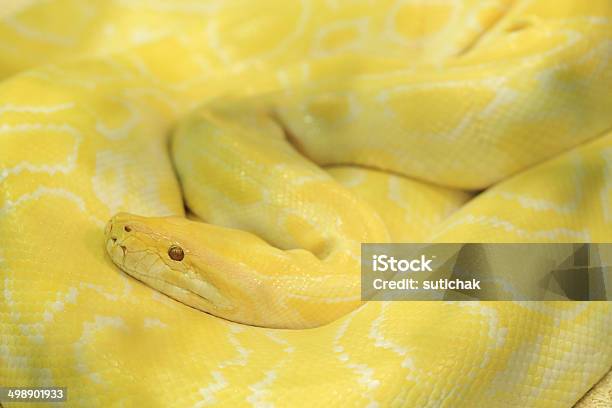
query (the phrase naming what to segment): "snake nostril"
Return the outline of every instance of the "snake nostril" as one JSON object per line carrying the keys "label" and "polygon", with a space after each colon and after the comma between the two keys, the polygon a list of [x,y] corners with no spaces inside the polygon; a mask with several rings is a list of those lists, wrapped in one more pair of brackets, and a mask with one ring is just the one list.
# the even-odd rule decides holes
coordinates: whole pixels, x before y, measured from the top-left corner
{"label": "snake nostril", "polygon": [[117,238],[115,237],[111,237],[111,240],[114,242],[118,241],[117,240]]}
{"label": "snake nostril", "polygon": [[124,227],[124,231],[127,232],[131,232],[132,228],[127,225],[125,226]]}

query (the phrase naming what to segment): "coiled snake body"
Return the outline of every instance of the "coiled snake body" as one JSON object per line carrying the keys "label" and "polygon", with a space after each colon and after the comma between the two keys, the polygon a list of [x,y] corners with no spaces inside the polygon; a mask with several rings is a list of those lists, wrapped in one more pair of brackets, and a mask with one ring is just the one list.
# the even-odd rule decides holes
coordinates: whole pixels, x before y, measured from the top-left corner
{"label": "coiled snake body", "polygon": [[[607,242],[612,235],[612,89],[610,1],[535,1],[337,2],[140,2],[132,0],[82,5],[61,1],[38,4],[4,20],[0,28],[0,70],[6,78],[0,85],[0,337],[0,384],[68,387],[72,406],[204,406],[217,403],[232,406],[571,406],[611,367],[611,309],[608,302],[359,302],[359,243],[364,242]],[[185,219],[184,203],[200,220]],[[121,272],[112,261],[141,282]],[[51,59],[57,63],[33,67]]]}

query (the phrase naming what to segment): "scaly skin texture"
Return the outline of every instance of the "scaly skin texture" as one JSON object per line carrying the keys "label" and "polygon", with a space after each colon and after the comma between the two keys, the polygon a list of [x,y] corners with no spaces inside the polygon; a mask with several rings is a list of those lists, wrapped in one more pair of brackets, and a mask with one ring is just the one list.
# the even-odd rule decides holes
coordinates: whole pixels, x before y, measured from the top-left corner
{"label": "scaly skin texture", "polygon": [[[165,248],[172,242],[185,245],[185,268],[208,272],[195,252],[220,258],[221,267],[234,268],[246,248],[261,248],[245,275],[272,270],[274,250],[315,255],[310,269],[299,256],[284,260],[294,268],[284,274],[321,273],[328,254],[356,253],[352,243],[360,240],[525,242],[574,241],[610,242],[612,227],[612,71],[610,67],[611,7],[609,0],[378,2],[290,1],[42,2],[3,16],[0,25],[0,188],[0,384],[68,386],[70,406],[404,406],[411,407],[572,406],[612,365],[612,306],[607,302],[574,303],[486,302],[370,302],[349,312],[323,305],[292,304],[269,325],[318,326],[325,317],[333,322],[312,329],[278,330],[231,322],[266,318],[263,307],[280,308],[280,291],[257,301],[246,296],[248,281],[218,275],[196,288],[222,311],[251,301],[254,316],[214,316],[173,300],[121,272],[107,254],[104,227],[115,214],[126,212],[113,218],[108,233],[116,232],[117,243],[110,253],[124,254],[119,245],[144,245],[156,234]],[[164,271],[167,282],[180,288],[186,279],[164,270],[166,249],[146,255]],[[183,199],[207,223],[194,227],[184,219]],[[319,217],[347,221],[344,226],[303,222]],[[330,291],[310,281],[295,290]],[[215,241],[213,230],[237,240]],[[300,186],[302,171],[317,180]],[[218,134],[201,131],[200,126],[217,128]],[[296,166],[282,173],[278,163]],[[191,296],[176,288],[175,298]]]}

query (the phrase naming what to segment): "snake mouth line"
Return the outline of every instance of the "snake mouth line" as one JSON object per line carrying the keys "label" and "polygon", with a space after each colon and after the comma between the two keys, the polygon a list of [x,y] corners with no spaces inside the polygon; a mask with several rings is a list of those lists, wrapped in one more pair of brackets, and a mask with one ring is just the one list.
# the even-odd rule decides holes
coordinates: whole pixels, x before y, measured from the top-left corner
{"label": "snake mouth line", "polygon": [[[181,287],[167,280],[157,276],[148,275],[133,268],[128,268],[125,261],[127,253],[127,247],[123,245],[123,241],[117,243],[117,239],[112,239],[107,241],[107,245],[110,244],[110,253],[116,247],[120,247],[123,253],[119,265],[122,272],[141,282],[150,287],[152,286],[146,281],[156,281],[160,283],[171,287],[177,291],[191,294],[201,299],[213,308],[217,308],[217,305],[208,298],[188,288]],[[177,301],[190,307],[192,307],[179,299],[152,287],[155,290]],[[153,253],[160,259],[159,255]]]}
{"label": "snake mouth line", "polygon": [[[157,281],[172,287],[178,291],[186,292],[194,295],[203,300],[210,305],[216,309],[216,305],[208,298],[187,288],[181,287],[162,278],[148,275],[132,270],[129,272],[123,272],[129,275],[150,287],[146,281],[146,279]],[[181,300],[174,297],[156,289],[155,290],[162,293],[167,296],[181,303],[198,310],[200,310],[181,301]]]}

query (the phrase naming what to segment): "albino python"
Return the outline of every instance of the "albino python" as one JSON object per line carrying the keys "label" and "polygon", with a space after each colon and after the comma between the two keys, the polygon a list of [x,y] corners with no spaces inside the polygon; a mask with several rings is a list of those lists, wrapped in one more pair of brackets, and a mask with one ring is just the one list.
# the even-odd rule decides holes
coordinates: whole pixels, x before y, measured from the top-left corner
{"label": "albino python", "polygon": [[612,5],[609,0],[280,1],[57,1],[19,3],[0,11],[0,363],[0,386],[67,386],[70,406],[401,406],[414,407],[573,406],[612,366],[612,307],[609,302],[359,302],[359,243],[367,242],[608,242],[612,236]]}

